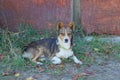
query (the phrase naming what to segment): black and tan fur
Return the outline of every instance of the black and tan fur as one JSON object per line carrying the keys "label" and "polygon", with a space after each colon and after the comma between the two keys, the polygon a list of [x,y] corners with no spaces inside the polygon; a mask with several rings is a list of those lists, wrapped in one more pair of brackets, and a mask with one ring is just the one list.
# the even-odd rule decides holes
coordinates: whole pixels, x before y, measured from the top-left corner
{"label": "black and tan fur", "polygon": [[[82,62],[77,59],[74,55],[72,49],[72,33],[75,27],[74,23],[72,22],[69,23],[68,27],[64,27],[64,26],[63,22],[58,22],[57,25],[58,36],[55,38],[49,38],[36,41],[34,41],[28,45],[26,49],[24,50],[23,57],[26,58],[27,58],[34,62],[38,64],[42,64],[42,63],[37,61],[38,58],[42,58],[43,57],[48,59],[52,61],[53,64],[59,64],[61,63],[61,59],[62,57],[64,58],[73,57],[73,59],[75,62],[76,63],[82,64]],[[69,54],[70,52],[70,56]]]}

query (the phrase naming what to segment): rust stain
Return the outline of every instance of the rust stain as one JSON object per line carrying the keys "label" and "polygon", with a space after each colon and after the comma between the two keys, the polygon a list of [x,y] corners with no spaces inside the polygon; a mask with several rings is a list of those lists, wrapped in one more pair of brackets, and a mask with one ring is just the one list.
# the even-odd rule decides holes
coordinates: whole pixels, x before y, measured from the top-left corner
{"label": "rust stain", "polygon": [[56,4],[60,6],[64,6],[63,7],[67,5],[67,4],[66,0],[57,0],[57,3]]}
{"label": "rust stain", "polygon": [[120,26],[119,28],[120,22],[119,23],[120,19],[120,4],[119,6],[120,0],[81,0],[81,16],[82,20],[81,21],[84,28],[88,34],[90,34],[94,32],[100,34],[111,34],[120,35]]}
{"label": "rust stain", "polygon": [[[65,7],[67,4],[67,0],[55,0],[53,1],[51,0],[52,3],[61,7]],[[42,5],[43,5],[50,2],[50,0],[33,0],[33,3],[41,6]],[[68,5],[69,5],[69,4],[68,3]]]}
{"label": "rust stain", "polygon": [[43,5],[43,4],[48,2],[48,0],[33,0],[33,3],[39,5]]}

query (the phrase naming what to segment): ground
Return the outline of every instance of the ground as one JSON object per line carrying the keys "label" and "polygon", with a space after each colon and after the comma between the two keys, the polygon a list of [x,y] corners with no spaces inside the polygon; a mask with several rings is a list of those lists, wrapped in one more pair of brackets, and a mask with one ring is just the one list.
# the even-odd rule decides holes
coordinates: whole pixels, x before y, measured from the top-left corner
{"label": "ground", "polygon": [[[23,50],[26,45],[32,41],[47,37],[52,36],[54,37],[56,33],[45,31],[42,33],[38,33],[34,30],[28,27],[30,26],[28,25],[27,24],[25,28],[20,28],[18,33],[8,32],[10,31],[5,31],[0,29],[0,75],[0,80],[46,80],[120,80],[120,75],[119,77],[120,71],[120,43],[120,37],[112,37],[109,35],[99,35],[91,37],[85,37],[81,38],[79,35],[79,31],[76,31],[74,34],[74,43],[73,50],[75,54],[83,63],[82,65],[75,64],[71,59],[63,60],[63,63],[59,65],[52,65],[52,64],[48,62],[44,62],[44,65],[40,66],[40,65],[33,64],[33,63],[27,60],[24,60],[21,56]],[[22,26],[22,25],[23,24],[19,25]]]}
{"label": "ground", "polygon": [[[101,64],[98,65],[99,61],[97,62],[96,60],[96,64],[90,65],[85,66],[84,64],[80,66],[75,66],[77,65],[72,62],[73,63],[66,63],[59,65],[46,65],[49,67],[43,66],[38,66],[30,67],[26,70],[25,71],[23,70],[17,70],[16,69],[16,74],[19,73],[19,76],[14,76],[16,75],[12,72],[15,72],[15,71],[10,71],[10,73],[7,77],[7,74],[6,76],[2,76],[0,79],[1,80],[9,80],[7,79],[12,80],[119,80],[120,78],[119,74],[120,72],[120,62],[116,61],[112,59],[111,59],[103,62],[100,61]],[[3,72],[7,70],[6,69],[5,67],[2,69],[1,69]]]}

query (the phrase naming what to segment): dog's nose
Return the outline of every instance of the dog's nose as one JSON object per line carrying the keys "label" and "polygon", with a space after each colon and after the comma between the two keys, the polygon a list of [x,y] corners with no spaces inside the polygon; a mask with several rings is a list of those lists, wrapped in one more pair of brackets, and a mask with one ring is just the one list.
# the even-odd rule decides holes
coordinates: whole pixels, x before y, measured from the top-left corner
{"label": "dog's nose", "polygon": [[69,42],[68,41],[68,39],[65,39],[65,43]]}

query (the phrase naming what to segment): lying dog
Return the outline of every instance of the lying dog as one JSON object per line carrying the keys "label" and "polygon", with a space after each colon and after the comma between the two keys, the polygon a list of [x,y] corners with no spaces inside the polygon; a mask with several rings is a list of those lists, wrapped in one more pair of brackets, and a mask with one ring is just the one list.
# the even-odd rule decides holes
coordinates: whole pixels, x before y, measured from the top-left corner
{"label": "lying dog", "polygon": [[64,27],[64,26],[63,22],[58,22],[57,24],[57,28],[58,34],[57,38],[48,38],[32,42],[32,43],[28,45],[26,49],[24,50],[23,57],[26,58],[27,58],[36,63],[42,65],[42,63],[37,61],[38,58],[41,58],[41,60],[46,59],[46,58],[50,60],[53,64],[60,64],[62,62],[61,59],[62,58],[67,58],[72,57],[72,59],[73,59],[75,63],[80,64],[81,64],[83,63],[79,60],[77,58],[74,54],[72,50],[72,33],[75,27],[74,23],[72,22],[71,21],[67,27]]}

